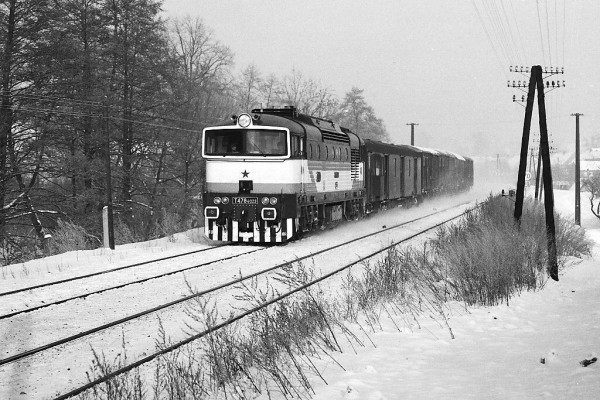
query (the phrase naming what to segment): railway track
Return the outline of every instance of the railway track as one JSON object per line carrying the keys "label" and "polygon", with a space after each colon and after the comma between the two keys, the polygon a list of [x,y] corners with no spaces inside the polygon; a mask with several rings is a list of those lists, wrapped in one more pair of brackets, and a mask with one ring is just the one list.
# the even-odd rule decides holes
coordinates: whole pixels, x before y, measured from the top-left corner
{"label": "railway track", "polygon": [[69,278],[55,281],[52,281],[41,284],[29,286],[5,292],[0,292],[0,297],[21,293],[28,291],[49,287],[65,283],[67,283],[98,276],[129,269],[140,266],[167,260],[171,260],[176,258],[183,257],[188,255],[202,253],[224,245],[218,245],[220,246],[215,246],[192,251],[186,252],[165,257],[158,258],[114,268]]}
{"label": "railway track", "polygon": [[[364,244],[383,234],[390,233],[420,222],[424,222],[433,215],[448,211],[443,210],[386,227],[375,232],[365,234],[303,255],[294,257],[290,261],[279,262],[265,268],[260,268],[254,271],[215,285],[211,285],[193,293],[132,314],[67,336],[8,356],[0,360],[0,375],[2,369],[12,364],[26,363],[30,358],[42,355],[49,351],[62,353],[67,352],[66,347],[91,337],[102,331],[113,330],[152,314],[156,314],[167,309],[182,305],[189,301],[218,291],[229,290],[242,282],[272,273],[288,265],[308,259],[314,259],[318,257],[326,257],[336,250],[348,252],[350,248],[356,248],[359,242],[366,248]],[[458,218],[459,216],[454,215],[440,223],[422,229],[418,229],[412,234],[396,242],[383,246],[377,245],[375,249],[357,256],[353,262],[325,273],[313,284],[323,280],[344,270],[391,247],[427,232],[444,223]],[[148,362],[167,351],[171,351],[178,347],[204,336],[205,332],[191,337],[183,338],[170,348],[141,358],[128,366],[128,370]],[[244,317],[247,313],[236,315],[216,327],[211,328],[211,331],[232,323]],[[245,262],[251,262],[251,256],[259,250],[254,250],[247,253],[236,256],[236,261]],[[59,398],[65,398],[81,392],[88,386],[84,385]],[[293,290],[282,297],[286,297],[298,290]],[[188,271],[199,266],[183,268]],[[81,295],[85,298],[91,294]],[[224,263],[228,260],[220,260]],[[13,317],[5,317],[9,320]],[[104,380],[111,378],[106,376]]]}
{"label": "railway track", "polygon": [[[252,249],[248,251],[242,251],[235,254],[201,263],[160,273],[143,278],[132,280],[116,285],[109,286],[96,290],[87,291],[81,294],[57,299],[45,300],[43,304],[14,311],[0,314],[0,320],[17,316],[26,313],[40,310],[49,307],[99,294],[107,291],[119,289],[132,285],[143,283],[154,279],[158,279],[175,274],[180,274],[190,270],[203,267],[210,264],[227,260],[246,254],[261,250],[262,249]],[[94,278],[103,275],[130,270],[134,268],[164,261],[169,261],[178,258],[190,255],[194,255],[223,247],[225,245],[220,245],[207,248],[151,260],[88,274],[75,277],[22,288],[6,292],[0,293],[0,301],[5,302],[10,302],[10,299],[6,300],[9,296],[21,295],[29,297],[35,296],[34,290],[46,289],[60,285],[68,284]]]}

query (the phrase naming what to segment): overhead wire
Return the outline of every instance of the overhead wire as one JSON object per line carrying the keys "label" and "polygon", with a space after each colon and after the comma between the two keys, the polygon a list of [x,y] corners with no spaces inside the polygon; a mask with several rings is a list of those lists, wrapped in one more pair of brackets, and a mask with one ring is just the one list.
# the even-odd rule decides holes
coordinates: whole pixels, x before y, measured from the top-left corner
{"label": "overhead wire", "polygon": [[477,15],[483,28],[487,38],[491,46],[500,67],[502,71],[505,71],[505,67],[500,56],[498,52],[497,47],[491,37],[488,29],[475,2],[475,0],[472,0],[473,7],[474,7]]}
{"label": "overhead wire", "polygon": [[562,29],[560,37],[558,42],[561,46],[561,59],[560,63],[561,67],[565,67],[565,56],[566,52],[567,34],[567,13],[566,0],[563,0],[563,8],[561,17],[558,23],[562,22]]}
{"label": "overhead wire", "polygon": [[502,10],[502,13],[506,22],[507,29],[511,40],[512,44],[511,48],[516,56],[515,62],[516,60],[522,66],[523,62],[522,56],[517,45],[517,43],[513,34],[513,30],[510,24],[510,22],[503,2],[502,1],[500,2]]}
{"label": "overhead wire", "polygon": [[510,45],[506,43],[506,38],[507,36],[497,9],[494,2],[483,2],[485,8],[493,28],[493,32],[495,33],[495,37],[504,55],[505,60],[510,64],[512,59],[514,59],[510,54]]}
{"label": "overhead wire", "polygon": [[557,54],[557,62],[559,62],[558,59],[558,52],[559,54],[558,40],[559,32],[558,19],[557,0],[554,0],[554,17],[555,23],[554,21],[555,31],[555,46]]}
{"label": "overhead wire", "polygon": [[543,61],[544,63],[546,58],[545,53],[545,47],[544,43],[542,30],[540,13],[539,8],[539,0],[536,0],[536,6],[537,10],[538,22],[540,37],[541,48],[542,52]]}
{"label": "overhead wire", "polygon": [[[14,94],[13,97],[33,100],[46,101],[53,101],[67,103],[67,106],[78,106],[95,107],[104,110],[108,108],[119,111],[123,111],[127,110],[123,107],[115,105],[107,105],[99,102],[91,101],[87,101],[69,98],[58,97],[27,94]],[[168,117],[162,115],[149,113],[135,109],[134,110],[136,116],[152,119],[157,119],[179,123],[194,124],[198,124],[202,125],[207,120],[201,121],[187,120],[178,118]],[[101,114],[79,112],[79,115],[75,112],[71,115],[76,115],[88,117],[98,117],[103,115]],[[215,109],[219,107],[215,106],[205,106],[198,108],[207,109]],[[45,109],[46,112],[59,112],[55,109]],[[67,112],[63,110],[62,114],[67,114]],[[119,119],[115,117],[111,117],[111,119]]]}
{"label": "overhead wire", "polygon": [[[51,109],[47,109],[36,107],[14,106],[9,106],[10,109],[20,111],[65,115],[79,117],[100,117],[107,118],[114,121],[129,122],[142,125],[185,132],[196,133],[201,133],[201,130],[197,130],[182,128],[174,126],[152,123],[143,121],[111,116],[104,117],[100,114],[87,114],[82,112],[78,112],[63,110]],[[216,118],[210,118],[209,120],[216,122],[221,120]],[[0,105],[0,108],[7,108],[5,106]]]}
{"label": "overhead wire", "polygon": [[516,18],[517,14],[514,9],[514,7],[513,0],[510,0],[510,4],[513,20],[517,33],[518,41],[520,46],[521,52],[523,59],[525,65],[527,61],[526,54],[527,56],[527,52],[525,49],[524,44],[524,40],[523,36],[519,27],[519,24]]}
{"label": "overhead wire", "polygon": [[[485,0],[477,1],[473,0],[472,4],[497,61],[502,65],[502,70],[507,71],[509,65],[519,65],[529,67],[537,65],[552,67],[552,71],[557,71],[559,67],[565,68],[571,41],[574,37],[571,31],[573,26],[579,30],[579,25],[573,19],[573,15],[578,13],[569,4],[569,11],[565,0],[561,5],[558,0],[550,1],[523,2],[514,2],[510,0],[506,5],[504,0]],[[561,114],[564,90],[552,91],[552,96],[546,96],[546,105],[548,112],[548,120],[552,122],[549,128],[558,133],[565,116]],[[565,79],[562,77],[545,75],[549,82]],[[581,8],[581,3],[575,5]],[[537,24],[534,22],[537,16]]]}
{"label": "overhead wire", "polygon": [[552,61],[551,38],[550,31],[549,23],[548,10],[548,4],[547,0],[545,2],[546,23],[547,36],[548,44],[549,62],[552,67]]}

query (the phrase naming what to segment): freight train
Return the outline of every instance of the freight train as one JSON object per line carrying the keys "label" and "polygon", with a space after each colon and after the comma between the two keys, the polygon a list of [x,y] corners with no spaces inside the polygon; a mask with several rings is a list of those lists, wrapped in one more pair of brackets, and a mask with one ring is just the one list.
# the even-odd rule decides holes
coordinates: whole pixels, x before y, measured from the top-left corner
{"label": "freight train", "polygon": [[343,220],[355,220],[378,210],[403,205],[411,205],[431,196],[468,190],[473,186],[473,160],[454,153],[405,145],[395,145],[362,138],[355,133],[329,120],[301,114],[293,107],[258,109],[235,116],[221,125],[204,128],[202,154],[206,161],[205,189],[203,195],[206,237],[216,241],[266,243],[281,243],[298,238],[305,232],[316,230]]}

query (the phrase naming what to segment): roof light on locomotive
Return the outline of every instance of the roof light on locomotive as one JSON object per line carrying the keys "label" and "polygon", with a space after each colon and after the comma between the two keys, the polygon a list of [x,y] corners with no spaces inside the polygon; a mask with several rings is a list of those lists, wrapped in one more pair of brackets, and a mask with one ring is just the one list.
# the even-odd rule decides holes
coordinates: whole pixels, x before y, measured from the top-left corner
{"label": "roof light on locomotive", "polygon": [[237,123],[240,127],[245,128],[249,127],[252,123],[252,117],[248,114],[244,114],[246,113],[239,115],[237,118]]}

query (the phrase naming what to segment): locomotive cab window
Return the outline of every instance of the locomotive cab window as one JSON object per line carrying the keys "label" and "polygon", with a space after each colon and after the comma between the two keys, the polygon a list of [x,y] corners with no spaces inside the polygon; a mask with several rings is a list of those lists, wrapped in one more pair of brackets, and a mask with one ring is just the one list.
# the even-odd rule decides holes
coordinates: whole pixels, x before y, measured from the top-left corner
{"label": "locomotive cab window", "polygon": [[206,155],[213,156],[284,156],[288,155],[287,140],[287,132],[283,130],[249,129],[216,129],[205,131],[205,136],[204,151]]}

